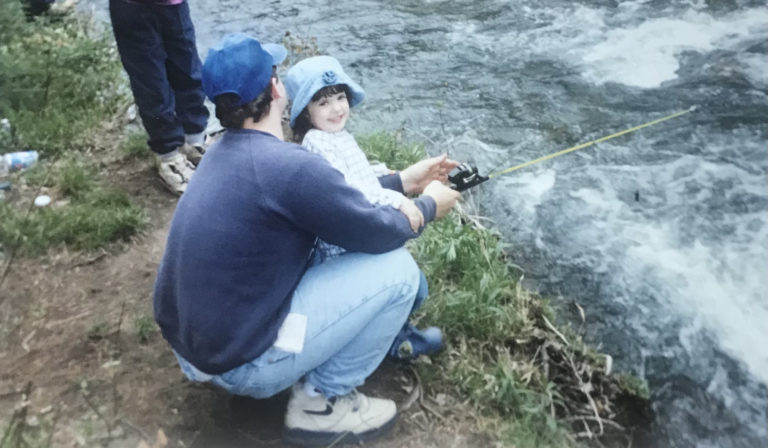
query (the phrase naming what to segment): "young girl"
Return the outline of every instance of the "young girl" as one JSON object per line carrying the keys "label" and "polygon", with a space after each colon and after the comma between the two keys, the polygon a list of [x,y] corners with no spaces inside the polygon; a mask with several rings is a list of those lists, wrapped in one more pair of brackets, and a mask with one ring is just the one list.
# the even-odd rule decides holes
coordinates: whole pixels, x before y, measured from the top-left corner
{"label": "young girl", "polygon": [[[329,56],[317,56],[302,60],[290,68],[284,79],[288,95],[292,100],[290,120],[294,141],[304,146],[307,150],[324,156],[332,166],[343,174],[348,184],[360,190],[371,203],[391,206],[401,211],[408,219],[414,232],[418,232],[424,223],[423,215],[414,202],[399,192],[381,187],[379,177],[394,173],[381,164],[371,165],[351,134],[345,130],[350,108],[360,103],[365,95],[363,89],[346,74],[337,60]],[[442,332],[434,326],[420,331],[407,323],[396,339],[390,354],[397,358],[408,359],[438,351],[442,346]],[[343,253],[344,249],[319,240],[317,250],[321,262]],[[427,296],[426,279],[422,277],[422,284],[414,306],[415,310]]]}
{"label": "young girl", "polygon": [[[399,192],[381,187],[377,177],[391,173],[383,164],[371,165],[351,134],[345,130],[350,108],[360,103],[364,97],[363,89],[345,74],[338,61],[331,56],[317,56],[300,61],[289,70],[284,81],[292,101],[290,125],[293,131],[293,139],[310,151],[322,155],[338,170],[343,173],[347,182],[362,192],[371,203],[392,206],[405,214],[415,233],[423,226],[423,215],[412,201]],[[343,249],[323,243],[317,248],[324,259],[340,254]]]}

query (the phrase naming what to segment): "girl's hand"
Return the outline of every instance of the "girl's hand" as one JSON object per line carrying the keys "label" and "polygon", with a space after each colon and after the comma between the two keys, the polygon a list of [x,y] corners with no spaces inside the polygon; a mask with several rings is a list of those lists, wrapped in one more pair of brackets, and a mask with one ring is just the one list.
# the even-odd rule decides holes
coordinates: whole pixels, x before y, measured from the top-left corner
{"label": "girl's hand", "polygon": [[418,233],[419,229],[424,225],[424,218],[422,213],[412,200],[404,197],[399,209],[403,214],[405,214],[409,221],[412,229],[414,233]]}
{"label": "girl's hand", "polygon": [[404,192],[408,194],[421,194],[426,186],[431,182],[436,180],[442,182],[446,182],[448,177],[448,173],[459,165],[459,162],[447,158],[447,154],[430,158],[420,161],[401,171],[400,175],[403,186]]}

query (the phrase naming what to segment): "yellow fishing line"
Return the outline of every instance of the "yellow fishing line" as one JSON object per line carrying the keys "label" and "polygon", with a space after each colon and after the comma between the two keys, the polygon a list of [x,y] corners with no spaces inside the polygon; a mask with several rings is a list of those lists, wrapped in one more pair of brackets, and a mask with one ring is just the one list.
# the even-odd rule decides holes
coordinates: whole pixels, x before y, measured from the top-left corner
{"label": "yellow fishing line", "polygon": [[683,115],[696,110],[696,106],[689,107],[689,109],[672,114],[616,133],[566,149],[508,168],[488,175],[488,178],[492,178],[547,160],[605,141],[660,123]]}

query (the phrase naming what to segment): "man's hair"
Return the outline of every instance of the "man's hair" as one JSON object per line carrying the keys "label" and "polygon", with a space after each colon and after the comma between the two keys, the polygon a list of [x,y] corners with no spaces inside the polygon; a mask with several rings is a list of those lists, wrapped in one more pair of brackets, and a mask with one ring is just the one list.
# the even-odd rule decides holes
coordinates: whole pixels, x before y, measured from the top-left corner
{"label": "man's hair", "polygon": [[[237,94],[231,93],[226,93],[216,96],[214,100],[216,116],[223,127],[233,129],[238,129],[242,128],[244,123],[247,118],[252,118],[255,122],[259,121],[269,113],[272,100],[272,85],[271,81],[268,85],[256,98],[245,105],[239,106],[240,98]],[[272,78],[279,80],[276,71],[276,67],[272,68]]]}
{"label": "man's hair", "polygon": [[[311,122],[308,104],[296,118],[292,130],[292,140],[295,142],[300,144],[307,132],[313,128]],[[309,103],[315,102],[342,92],[346,94],[348,99],[350,96],[350,90],[346,84],[338,84],[334,85],[328,86],[322,88],[315,93]]]}

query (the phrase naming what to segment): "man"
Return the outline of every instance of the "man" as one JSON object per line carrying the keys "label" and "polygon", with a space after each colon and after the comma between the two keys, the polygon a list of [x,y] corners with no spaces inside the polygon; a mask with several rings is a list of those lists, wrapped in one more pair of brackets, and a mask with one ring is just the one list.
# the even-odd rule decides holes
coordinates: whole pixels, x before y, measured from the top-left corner
{"label": "man", "polygon": [[201,64],[196,48],[194,28],[189,13],[189,6],[185,0],[110,0],[109,7],[113,31],[122,63],[129,77],[131,87],[140,117],[149,137],[148,142],[150,148],[158,157],[160,177],[170,191],[179,195],[183,193],[204,151],[203,146],[209,110],[204,105],[205,96],[201,87]]}
{"label": "man", "polygon": [[[336,441],[355,442],[376,437],[393,426],[397,414],[393,400],[367,397],[355,390],[378,367],[410,313],[420,285],[420,271],[403,244],[416,235],[405,215],[392,207],[373,205],[322,157],[284,140],[281,121],[287,102],[285,87],[274,72],[287,51],[279,45],[261,45],[256,39],[242,34],[230,35],[210,51],[203,67],[203,87],[216,106],[216,115],[227,131],[207,152],[176,209],[155,288],[155,317],[189,379],[209,381],[235,394],[264,398],[293,386],[285,420],[285,439],[305,445],[327,445]],[[460,196],[440,182],[457,163],[438,156],[416,164],[399,173],[381,178],[382,185],[408,193],[424,193],[415,200],[427,223],[448,213]],[[346,248],[349,252],[321,264],[313,264],[313,248],[318,238]]]}

